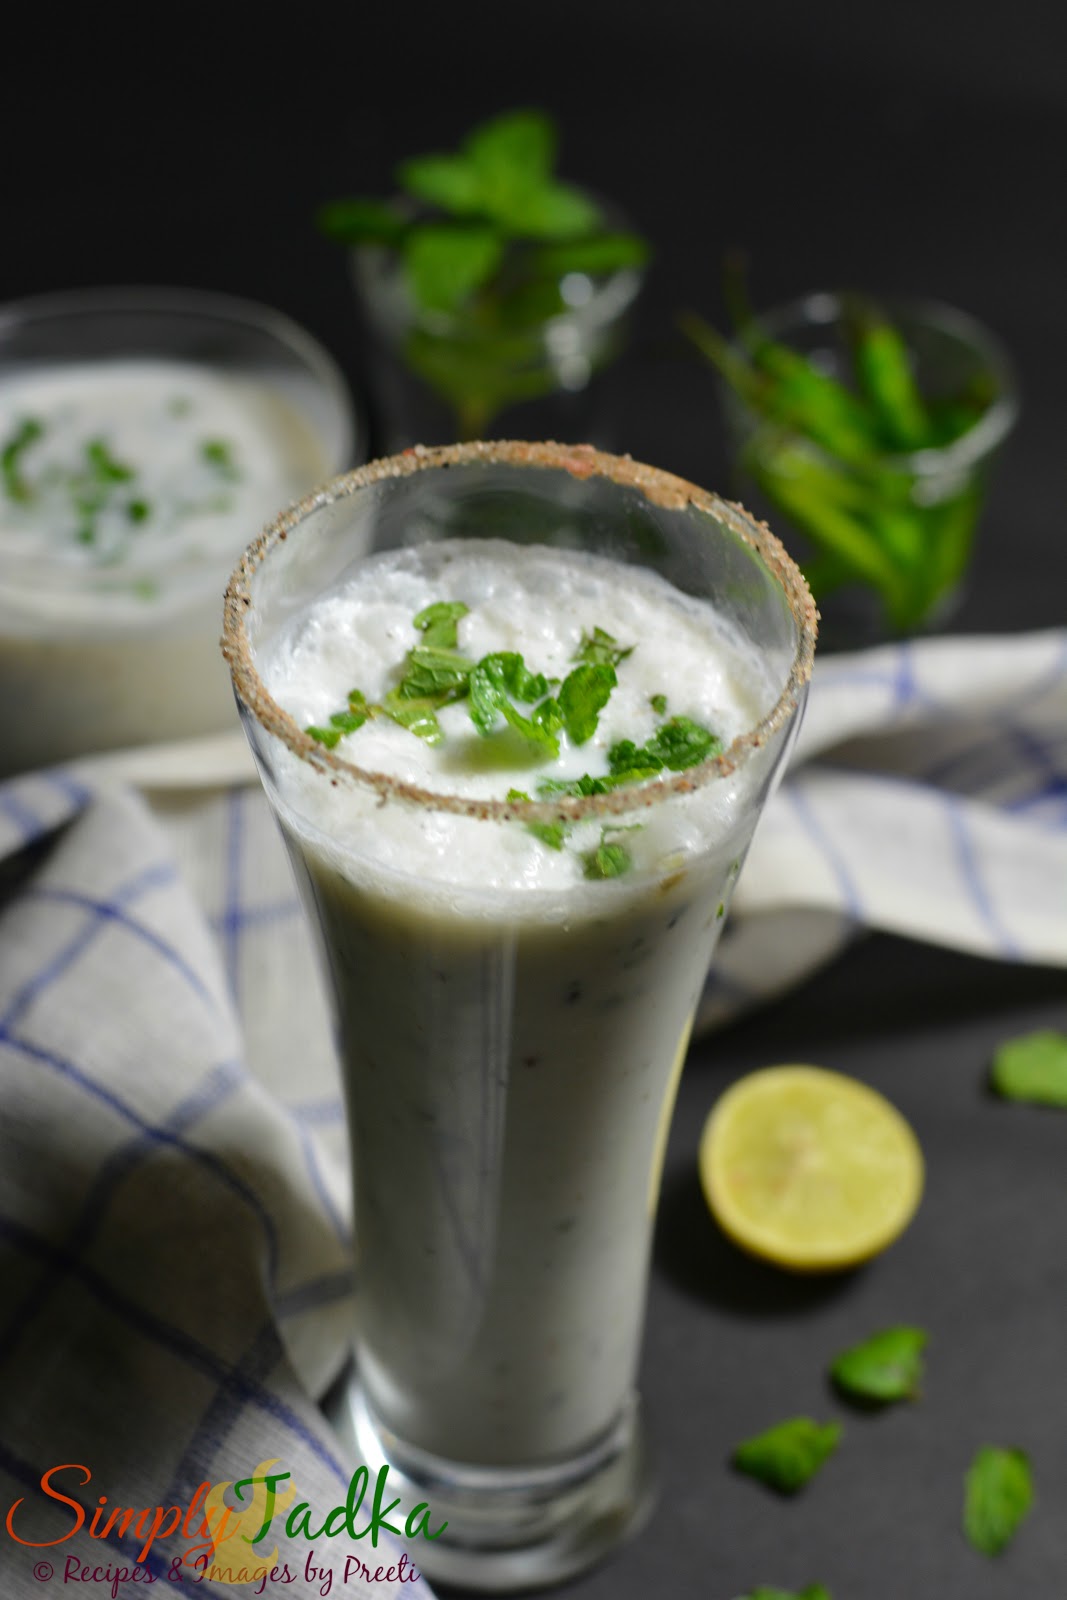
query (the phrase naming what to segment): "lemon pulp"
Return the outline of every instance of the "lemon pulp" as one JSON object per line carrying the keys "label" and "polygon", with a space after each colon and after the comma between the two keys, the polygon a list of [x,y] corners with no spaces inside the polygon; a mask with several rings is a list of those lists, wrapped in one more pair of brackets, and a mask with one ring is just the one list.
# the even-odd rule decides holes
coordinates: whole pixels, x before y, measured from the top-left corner
{"label": "lemon pulp", "polygon": [[709,1207],[725,1232],[746,1250],[796,1271],[832,1270],[854,1265],[883,1250],[904,1230],[918,1206],[923,1186],[923,1157],[915,1134],[900,1113],[880,1094],[849,1076],[812,1066],[788,1064],[751,1073],[731,1086],[714,1106],[703,1131],[699,1157],[701,1181]]}

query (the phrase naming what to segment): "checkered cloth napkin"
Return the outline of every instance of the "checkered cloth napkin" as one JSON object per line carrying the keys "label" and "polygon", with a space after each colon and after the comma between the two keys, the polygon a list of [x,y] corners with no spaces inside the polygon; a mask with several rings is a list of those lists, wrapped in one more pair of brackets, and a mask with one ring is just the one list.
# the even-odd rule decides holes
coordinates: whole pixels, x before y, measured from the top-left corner
{"label": "checkered cloth napkin", "polygon": [[[92,1480],[67,1472],[56,1485],[91,1518],[102,1494],[110,1507],[186,1506],[200,1483],[227,1484],[277,1460],[321,1521],[344,1497],[351,1469],[314,1404],[345,1363],[352,1323],[343,1115],[324,998],[285,856],[238,734],[180,749],[147,751],[32,775],[0,788],[0,1513],[22,1498],[12,1522],[21,1539],[45,1541],[73,1528],[78,1512],[41,1492],[41,1475],[56,1464],[84,1464]],[[863,927],[886,929],[996,958],[1067,965],[1067,631],[1005,639],[936,640],[820,662],[792,772],[768,807],[746,866],[702,1009],[705,1027],[796,983]],[[61,1577],[67,1559],[131,1564],[139,1546],[130,1533],[94,1543],[84,1528],[65,1543],[33,1550],[0,1531],[2,1594],[20,1597],[47,1593],[32,1570],[45,1557]],[[303,1575],[312,1545],[280,1535],[276,1560],[298,1575],[292,1594],[317,1592]],[[314,1562],[330,1561],[339,1587],[347,1542],[318,1540]],[[150,1553],[149,1567],[163,1578],[184,1541],[168,1537]],[[228,1594],[224,1583],[204,1581],[197,1593]]]}

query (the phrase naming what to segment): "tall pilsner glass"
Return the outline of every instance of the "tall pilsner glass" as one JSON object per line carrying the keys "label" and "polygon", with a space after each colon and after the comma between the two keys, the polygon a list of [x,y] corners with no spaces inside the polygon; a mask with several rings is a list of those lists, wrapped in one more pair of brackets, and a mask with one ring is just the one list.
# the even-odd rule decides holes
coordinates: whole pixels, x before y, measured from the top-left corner
{"label": "tall pilsner glass", "polygon": [[[352,1150],[357,1290],[356,1373],[335,1410],[338,1428],[367,1466],[389,1466],[387,1499],[428,1503],[441,1538],[414,1540],[410,1558],[431,1576],[490,1591],[535,1586],[581,1571],[638,1524],[651,1502],[635,1392],[653,1217],[675,1087],[713,948],[754,827],[792,741],[811,670],[816,614],[802,578],[775,538],[736,507],[668,474],[582,447],[501,443],[414,450],[339,478],[279,518],[250,548],[227,589],[224,648],[261,778],[286,839],[332,983]],[[272,694],[272,663],[310,605],[353,580],[372,552],[457,539],[484,540],[485,572],[509,545],[547,547],[562,571],[577,550],[624,566],[624,584],[640,588],[652,569],[684,596],[712,604],[754,687],[750,722],[699,764],[598,793],[544,798],[531,775],[529,800],[441,783],[430,787],[359,767],[359,733],[334,749],[307,734]],[[563,834],[551,888],[501,879],[496,862]],[[620,845],[606,872],[588,868],[598,840]],[[673,708],[683,710],[688,684],[662,684]],[[540,605],[568,614],[568,590]],[[653,623],[663,636],[675,627],[666,612]]]}

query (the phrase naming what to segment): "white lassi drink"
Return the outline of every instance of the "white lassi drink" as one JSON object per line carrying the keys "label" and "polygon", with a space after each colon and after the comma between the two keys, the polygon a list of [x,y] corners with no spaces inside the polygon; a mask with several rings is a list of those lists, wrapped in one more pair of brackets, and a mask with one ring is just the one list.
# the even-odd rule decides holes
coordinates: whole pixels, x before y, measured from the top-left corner
{"label": "white lassi drink", "polygon": [[[419,1553],[431,1574],[505,1588],[578,1570],[616,1538],[641,1501],[632,1413],[654,1210],[671,1107],[697,999],[762,802],[780,762],[795,701],[798,622],[740,534],[731,534],[723,607],[683,591],[641,564],[578,549],[570,530],[617,491],[615,482],[583,485],[586,466],[632,476],[648,468],[553,446],[465,446],[416,459],[374,465],[325,491],[318,510],[280,521],[249,554],[228,591],[226,647],[266,787],[286,837],[332,978],[354,1168],[358,1382],[348,1433],[367,1459],[387,1460],[453,1533]],[[478,451],[496,458],[484,478],[506,528],[514,478],[560,509],[555,543],[462,537],[462,519],[446,515],[447,537],[432,538],[448,496],[482,484]],[[429,527],[431,540],[367,555],[361,545],[375,517],[390,532],[393,497],[412,534]],[[693,514],[671,478],[662,477],[663,525]],[[776,641],[762,652],[738,619],[747,606]],[[691,550],[697,571],[714,542],[698,521]],[[626,491],[625,507],[648,544],[641,495]]]}
{"label": "white lassi drink", "polygon": [[253,529],[318,480],[333,464],[298,409],[269,386],[186,361],[129,358],[61,363],[5,373],[0,381],[0,773],[123,744],[191,735],[229,724],[233,698],[217,657],[217,597],[233,559]]}

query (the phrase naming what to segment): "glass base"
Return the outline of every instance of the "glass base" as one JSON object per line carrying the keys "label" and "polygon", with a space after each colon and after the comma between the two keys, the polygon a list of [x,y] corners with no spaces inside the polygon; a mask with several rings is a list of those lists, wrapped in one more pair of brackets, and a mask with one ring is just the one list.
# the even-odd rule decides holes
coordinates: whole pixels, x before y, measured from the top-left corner
{"label": "glass base", "polygon": [[539,1588],[567,1580],[590,1567],[642,1527],[651,1512],[654,1496],[637,1395],[632,1396],[617,1423],[595,1446],[563,1464],[527,1469],[472,1467],[403,1444],[374,1416],[352,1371],[341,1380],[325,1401],[326,1416],[347,1448],[373,1473],[388,1466],[388,1500],[401,1497],[397,1521],[422,1502],[430,1507],[430,1527],[448,1524],[441,1536],[431,1541],[419,1535],[406,1546],[411,1563],[430,1578],[490,1593]]}

